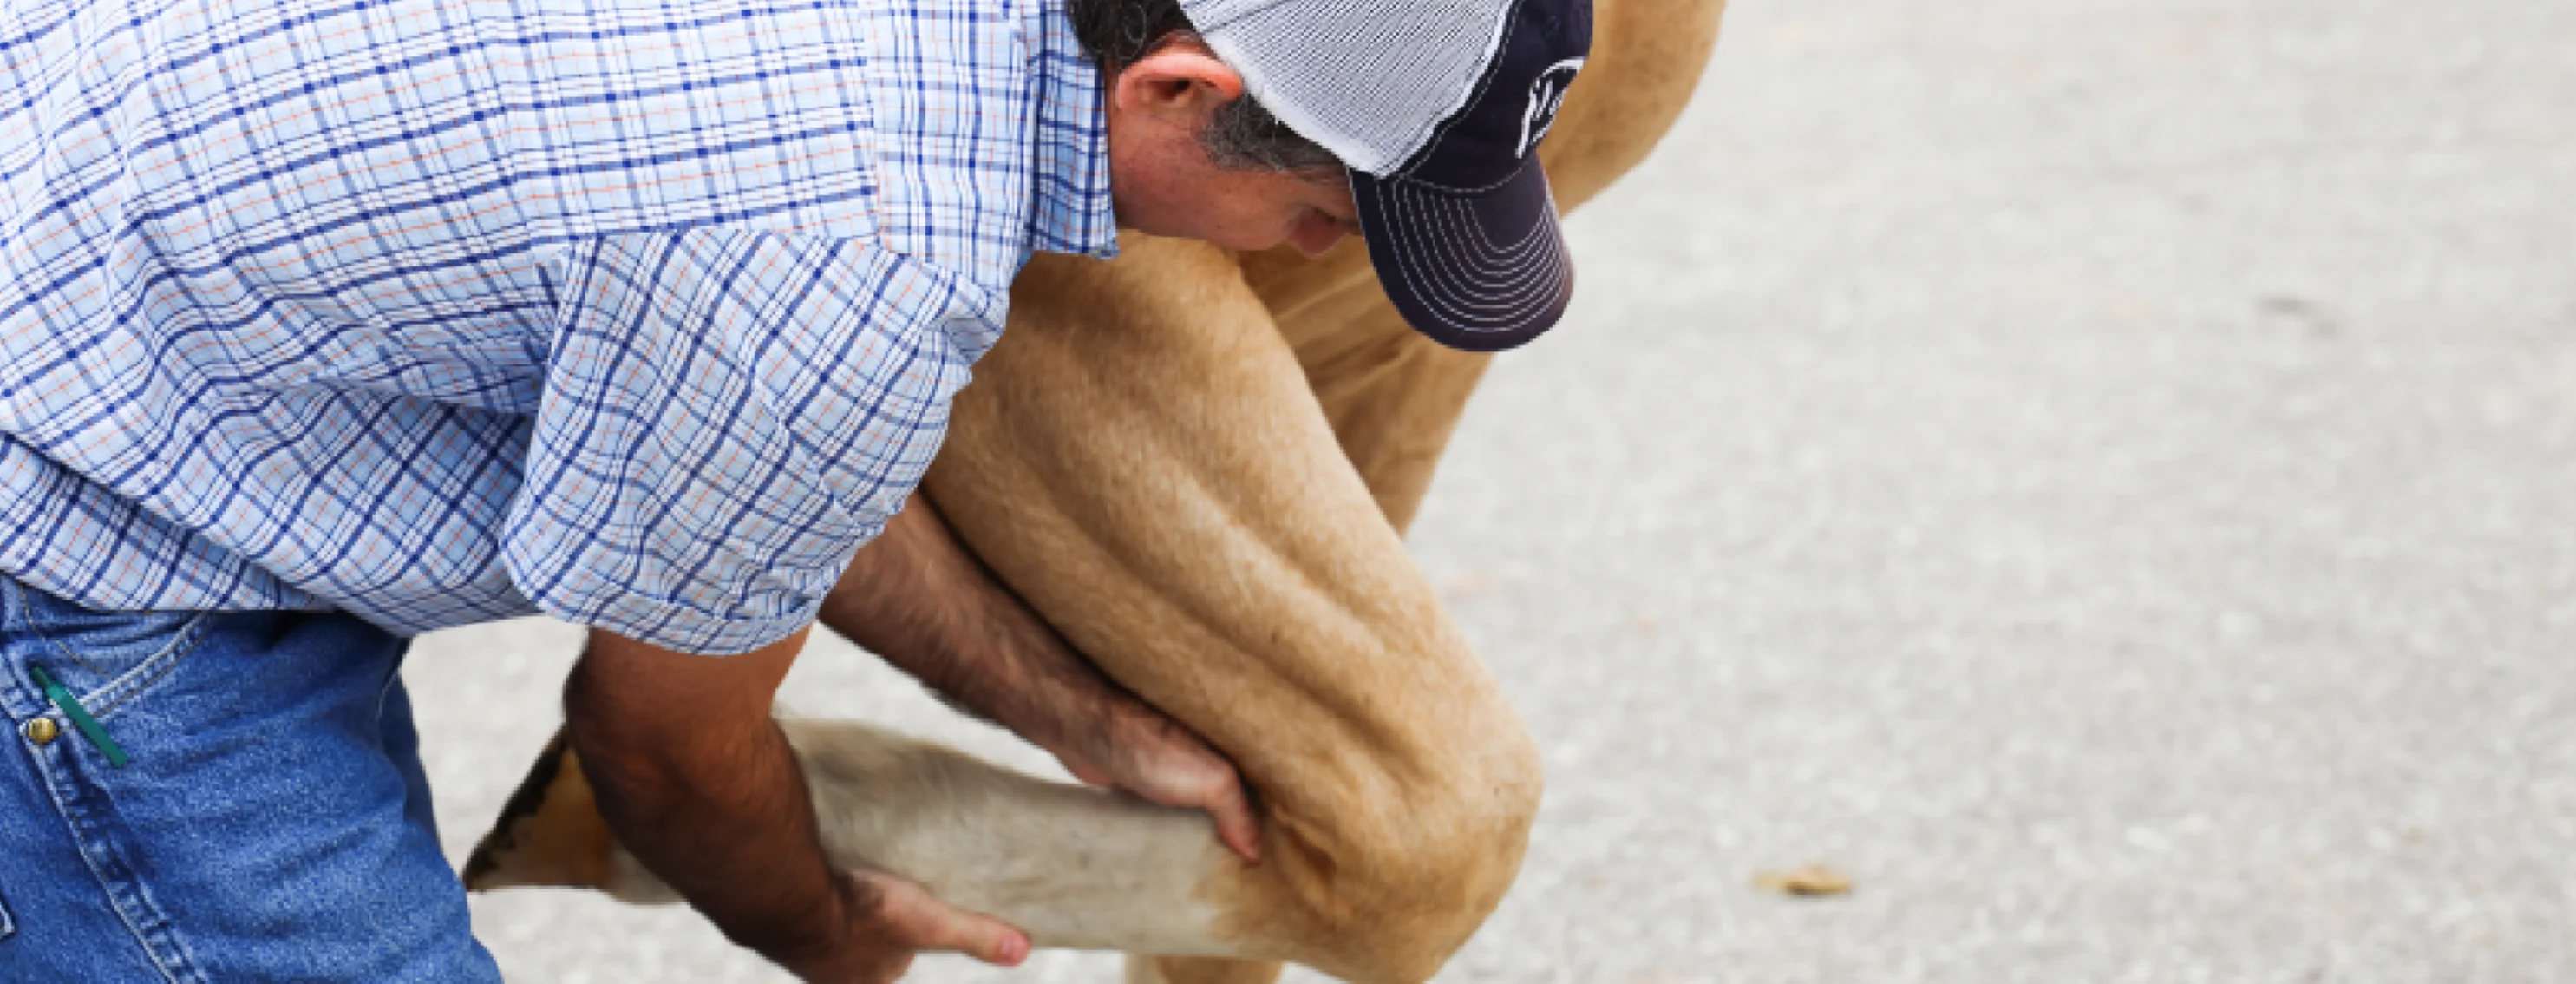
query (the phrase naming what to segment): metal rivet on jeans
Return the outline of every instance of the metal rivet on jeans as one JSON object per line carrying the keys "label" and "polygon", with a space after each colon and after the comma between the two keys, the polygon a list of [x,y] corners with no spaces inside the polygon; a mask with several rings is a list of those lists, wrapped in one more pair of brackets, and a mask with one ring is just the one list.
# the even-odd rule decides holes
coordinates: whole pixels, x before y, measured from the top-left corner
{"label": "metal rivet on jeans", "polygon": [[25,723],[21,731],[27,739],[38,746],[49,745],[59,735],[59,728],[50,717],[37,717]]}

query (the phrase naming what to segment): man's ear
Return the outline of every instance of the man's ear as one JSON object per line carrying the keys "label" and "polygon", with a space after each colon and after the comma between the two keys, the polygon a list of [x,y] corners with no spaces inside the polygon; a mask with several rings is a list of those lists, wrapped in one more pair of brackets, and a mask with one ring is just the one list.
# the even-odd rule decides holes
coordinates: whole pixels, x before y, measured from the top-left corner
{"label": "man's ear", "polygon": [[1124,113],[1151,116],[1177,115],[1194,121],[1245,94],[1241,76],[1214,56],[1202,43],[1186,38],[1176,38],[1123,68],[1116,77],[1110,99]]}

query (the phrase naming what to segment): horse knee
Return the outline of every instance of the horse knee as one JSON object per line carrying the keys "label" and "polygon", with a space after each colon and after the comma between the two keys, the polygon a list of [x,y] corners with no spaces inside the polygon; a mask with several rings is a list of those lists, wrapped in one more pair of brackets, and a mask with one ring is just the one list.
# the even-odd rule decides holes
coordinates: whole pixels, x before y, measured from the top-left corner
{"label": "horse knee", "polygon": [[1528,736],[1516,727],[1435,774],[1417,773],[1387,783],[1365,802],[1343,804],[1331,819],[1331,830],[1301,829],[1293,818],[1281,818],[1283,836],[1275,838],[1294,858],[1280,868],[1313,923],[1305,935],[1315,950],[1298,958],[1337,976],[1358,981],[1419,981],[1428,979],[1469,938],[1497,906],[1518,874],[1543,788],[1542,768]]}

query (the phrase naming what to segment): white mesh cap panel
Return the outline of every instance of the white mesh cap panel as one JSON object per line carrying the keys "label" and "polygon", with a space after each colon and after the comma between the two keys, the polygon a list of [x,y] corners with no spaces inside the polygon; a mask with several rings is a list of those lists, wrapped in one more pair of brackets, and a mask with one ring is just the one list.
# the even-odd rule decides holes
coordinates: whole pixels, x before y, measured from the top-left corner
{"label": "white mesh cap panel", "polygon": [[1512,6],[1492,0],[1182,0],[1182,9],[1218,56],[1242,75],[1250,92],[1288,127],[1326,149],[1354,169],[1381,176],[1395,170],[1431,139],[1438,125],[1466,102],[1495,48]]}

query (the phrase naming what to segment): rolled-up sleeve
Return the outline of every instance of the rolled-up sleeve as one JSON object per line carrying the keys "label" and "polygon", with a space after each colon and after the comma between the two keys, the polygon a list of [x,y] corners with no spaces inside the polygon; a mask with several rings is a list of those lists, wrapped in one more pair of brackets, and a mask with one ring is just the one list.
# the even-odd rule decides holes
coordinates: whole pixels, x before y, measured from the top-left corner
{"label": "rolled-up sleeve", "polygon": [[807,239],[720,228],[590,239],[567,250],[559,313],[524,474],[504,532],[503,560],[522,593],[548,614],[680,651],[729,655],[767,645],[807,625],[857,549],[877,534],[919,482],[945,434],[951,398],[969,379],[969,365],[951,334],[998,321],[997,300],[939,270],[858,240]]}

